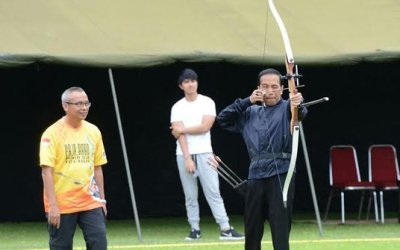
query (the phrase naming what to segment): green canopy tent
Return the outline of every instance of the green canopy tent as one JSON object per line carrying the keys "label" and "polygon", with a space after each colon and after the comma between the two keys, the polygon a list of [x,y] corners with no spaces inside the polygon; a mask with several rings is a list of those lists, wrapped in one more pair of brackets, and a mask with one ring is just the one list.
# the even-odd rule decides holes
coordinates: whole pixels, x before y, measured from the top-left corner
{"label": "green canopy tent", "polygon": [[[201,62],[220,61],[245,64],[282,63],[283,48],[279,32],[271,14],[267,10],[267,0],[247,0],[154,0],[150,1],[128,0],[116,0],[111,2],[106,0],[63,0],[51,1],[41,0],[31,1],[15,0],[0,2],[0,28],[2,35],[0,46],[0,67],[25,65],[36,62],[95,66],[102,67],[147,67],[179,61]],[[303,64],[340,63],[353,63],[366,60],[372,61],[400,58],[400,32],[397,26],[400,22],[400,6],[396,0],[339,0],[335,1],[319,0],[276,0],[276,6],[285,22],[291,39],[296,62]]]}

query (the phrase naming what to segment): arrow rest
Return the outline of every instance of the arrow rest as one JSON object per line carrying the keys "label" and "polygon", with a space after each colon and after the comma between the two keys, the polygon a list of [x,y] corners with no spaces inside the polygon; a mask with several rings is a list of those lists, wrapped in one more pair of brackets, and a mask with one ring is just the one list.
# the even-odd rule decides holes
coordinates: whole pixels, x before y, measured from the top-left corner
{"label": "arrow rest", "polygon": [[287,73],[287,74],[282,76],[281,79],[282,80],[283,80],[287,81],[292,79],[293,78],[295,80],[296,84],[296,88],[300,87],[304,87],[304,85],[300,85],[299,83],[299,79],[304,76],[298,73],[298,65],[295,65],[295,73],[291,74]]}
{"label": "arrow rest", "polygon": [[289,79],[294,78],[297,82],[299,78],[303,77],[303,75],[296,73],[292,74],[287,74],[283,76],[282,77],[283,80],[291,80]]}
{"label": "arrow rest", "polygon": [[[302,84],[304,85],[297,85],[296,88],[302,88],[306,86],[307,85]],[[289,90],[289,88],[284,88],[283,91]]]}

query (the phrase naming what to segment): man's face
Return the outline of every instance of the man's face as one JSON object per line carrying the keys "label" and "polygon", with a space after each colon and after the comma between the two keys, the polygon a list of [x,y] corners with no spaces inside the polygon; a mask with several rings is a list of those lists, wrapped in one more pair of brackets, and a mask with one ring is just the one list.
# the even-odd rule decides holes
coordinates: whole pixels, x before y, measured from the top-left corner
{"label": "man's face", "polygon": [[264,103],[269,106],[271,106],[276,105],[281,98],[282,92],[283,94],[283,88],[281,84],[280,86],[280,79],[278,75],[272,74],[265,74],[267,75],[263,75],[260,79],[260,83],[258,87],[258,89],[262,90],[264,93]]}
{"label": "man's face", "polygon": [[87,96],[85,92],[80,92],[76,91],[71,93],[70,93],[68,97],[68,101],[63,103],[63,107],[65,112],[68,117],[73,119],[76,120],[83,120],[87,117],[90,105],[90,103]]}
{"label": "man's face", "polygon": [[198,84],[197,80],[187,79],[186,79],[178,86],[184,91],[185,95],[196,94],[197,92]]}

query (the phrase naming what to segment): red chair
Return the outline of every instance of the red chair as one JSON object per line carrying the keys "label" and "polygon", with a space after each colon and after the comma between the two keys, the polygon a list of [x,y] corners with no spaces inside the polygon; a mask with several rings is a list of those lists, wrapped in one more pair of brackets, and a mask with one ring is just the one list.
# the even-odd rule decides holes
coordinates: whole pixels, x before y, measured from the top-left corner
{"label": "red chair", "polygon": [[379,145],[371,145],[368,150],[369,160],[369,180],[375,184],[380,196],[380,203],[381,223],[384,223],[384,210],[383,191],[398,191],[399,189],[398,183],[400,180],[399,168],[398,163],[396,150],[393,145],[385,144]]}
{"label": "red chair", "polygon": [[370,193],[368,208],[370,207],[371,195],[374,197],[375,219],[378,223],[377,205],[376,198],[375,186],[373,183],[365,181],[361,181],[359,170],[358,160],[355,148],[350,145],[335,145],[330,148],[329,176],[331,189],[325,213],[324,220],[326,220],[330,207],[333,194],[339,192],[341,197],[341,222],[345,224],[345,204],[344,193],[347,191],[362,191],[361,199],[359,207],[358,219],[360,219],[366,190]]}

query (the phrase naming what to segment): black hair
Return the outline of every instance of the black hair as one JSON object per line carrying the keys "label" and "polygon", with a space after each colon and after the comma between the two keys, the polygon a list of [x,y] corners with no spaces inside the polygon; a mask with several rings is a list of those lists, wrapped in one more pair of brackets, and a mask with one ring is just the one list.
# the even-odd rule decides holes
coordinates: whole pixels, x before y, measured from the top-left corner
{"label": "black hair", "polygon": [[260,80],[263,75],[271,74],[279,76],[279,81],[280,85],[283,85],[283,77],[279,71],[275,69],[271,68],[267,68],[269,69],[265,69],[260,72],[258,76],[258,82],[257,86],[260,85]]}
{"label": "black hair", "polygon": [[185,68],[180,74],[178,78],[178,85],[181,85],[183,81],[187,79],[196,80],[196,81],[198,80],[198,76],[196,72],[193,70],[189,68]]}

